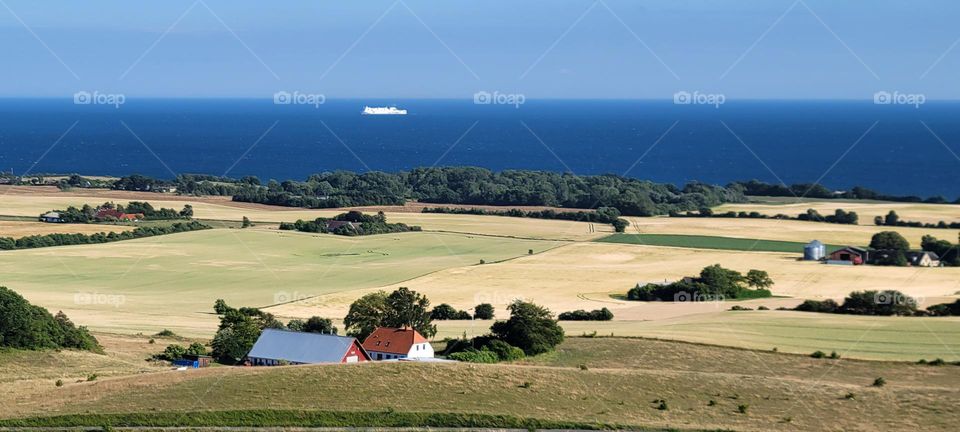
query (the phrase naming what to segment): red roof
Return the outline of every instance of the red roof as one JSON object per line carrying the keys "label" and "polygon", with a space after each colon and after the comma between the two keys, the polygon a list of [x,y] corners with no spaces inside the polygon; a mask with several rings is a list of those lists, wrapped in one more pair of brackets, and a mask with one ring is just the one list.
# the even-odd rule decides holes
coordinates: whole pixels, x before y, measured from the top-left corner
{"label": "red roof", "polygon": [[412,329],[404,329],[380,327],[365,339],[362,345],[365,350],[372,351],[407,355],[414,344],[427,343],[427,339],[423,337],[420,333]]}

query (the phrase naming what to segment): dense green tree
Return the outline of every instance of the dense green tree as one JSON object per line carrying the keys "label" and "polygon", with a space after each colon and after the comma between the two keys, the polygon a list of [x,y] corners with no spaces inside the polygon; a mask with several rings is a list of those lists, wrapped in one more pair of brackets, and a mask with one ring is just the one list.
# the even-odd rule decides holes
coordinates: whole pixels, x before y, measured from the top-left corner
{"label": "dense green tree", "polygon": [[892,210],[885,216],[884,221],[884,225],[891,226],[897,226],[899,221],[899,217],[897,213]]}
{"label": "dense green tree", "polygon": [[475,306],[474,310],[474,314],[473,318],[481,320],[489,320],[494,318],[495,310],[493,305],[488,303],[482,303]]}
{"label": "dense green tree", "polygon": [[766,271],[752,269],[748,271],[748,272],[745,278],[746,283],[751,287],[761,289],[767,289],[773,286],[773,281],[769,275]]}
{"label": "dense green tree", "polygon": [[548,309],[533,303],[518,300],[507,307],[511,314],[508,320],[495,322],[491,328],[493,335],[511,345],[520,348],[528,355],[534,355],[550,351],[564,340],[564,331],[558,324]]}
{"label": "dense green tree", "polygon": [[881,250],[907,251],[911,248],[909,243],[900,233],[893,231],[884,231],[873,235],[872,240],[871,238],[870,248]]}
{"label": "dense green tree", "polygon": [[427,338],[433,337],[436,333],[436,326],[432,324],[429,307],[430,303],[426,297],[405,287],[401,287],[388,295],[386,300],[387,306],[386,313],[384,317],[384,325],[388,327],[411,327]]}
{"label": "dense green tree", "polygon": [[45,309],[31,304],[16,292],[0,285],[0,347],[6,347],[30,350],[68,348],[100,352],[101,348],[96,340],[85,327],[77,327],[60,311],[55,317]]}
{"label": "dense green tree", "polygon": [[312,316],[304,324],[302,331],[306,332],[328,334],[338,334],[338,329],[333,325],[332,320],[316,316]]}
{"label": "dense green tree", "polygon": [[347,334],[363,340],[377,328],[383,325],[386,315],[388,307],[387,300],[387,294],[382,291],[367,294],[352,303],[346,316],[343,321]]}

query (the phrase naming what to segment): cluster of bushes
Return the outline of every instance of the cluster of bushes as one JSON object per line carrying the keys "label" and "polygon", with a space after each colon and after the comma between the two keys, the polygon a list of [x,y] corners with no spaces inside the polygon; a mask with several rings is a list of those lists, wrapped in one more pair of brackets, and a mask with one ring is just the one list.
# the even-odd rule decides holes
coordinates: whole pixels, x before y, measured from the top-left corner
{"label": "cluster of bushes", "polygon": [[569,312],[563,312],[558,315],[558,320],[563,321],[609,321],[613,319],[614,315],[610,310],[604,307],[600,309],[590,311],[582,310],[577,310]]}
{"label": "cluster of bushes", "polygon": [[773,281],[765,271],[757,270],[751,270],[745,275],[733,270],[726,269],[717,264],[703,268],[699,277],[690,277],[665,285],[650,283],[643,285],[638,284],[627,293],[628,300],[643,301],[677,301],[682,302],[722,300],[727,299],[745,299],[770,297],[771,293],[768,288],[773,285]]}
{"label": "cluster of bushes", "polygon": [[[925,199],[917,196],[899,196],[882,194],[864,187],[857,186],[848,191],[836,192],[822,185],[805,183],[789,185],[772,184],[756,180],[751,180],[746,182],[734,182],[727,185],[728,189],[737,191],[746,195],[759,196],[796,197],[832,199],[859,199],[904,202],[942,204],[950,202],[944,197],[940,196],[929,197]],[[960,197],[953,203],[960,204]]]}
{"label": "cluster of bushes", "polygon": [[212,355],[218,362],[226,364],[235,364],[241,362],[251,349],[263,330],[268,328],[331,334],[336,334],[337,330],[332,324],[331,320],[319,317],[312,317],[306,321],[300,320],[291,320],[285,325],[273,315],[256,308],[243,307],[239,308],[230,307],[221,299],[217,299],[214,305],[214,311],[220,318],[220,323],[217,331],[211,343]]}
{"label": "cluster of bushes", "polygon": [[512,170],[497,172],[475,167],[435,167],[395,173],[373,172],[358,174],[342,171],[312,175],[304,182],[285,181],[281,183],[272,180],[265,186],[250,186],[242,188],[234,196],[235,201],[299,207],[320,208],[373,205],[401,205],[410,199],[431,203],[475,205],[524,206],[543,206],[592,209],[602,207],[618,208],[623,215],[648,216],[720,205],[727,202],[742,202],[744,198],[741,193],[721,187],[699,183],[691,183],[682,188],[669,184],[660,184],[613,175],[581,176],[542,171]]}
{"label": "cluster of bushes", "polygon": [[[420,226],[411,226],[401,223],[387,223],[385,214],[381,212],[375,215],[368,215],[358,211],[349,211],[331,219],[325,218],[318,218],[312,221],[297,220],[293,223],[281,223],[278,229],[318,233],[329,233],[350,236],[368,235],[417,231],[422,231]],[[355,225],[342,225],[331,230],[327,227],[330,221],[338,221],[353,222]]]}
{"label": "cluster of bushes", "polygon": [[859,218],[857,213],[852,211],[848,212],[842,209],[835,210],[834,214],[824,216],[814,209],[809,209],[805,212],[793,217],[783,214],[778,214],[773,216],[765,215],[755,211],[750,212],[742,211],[738,212],[734,211],[730,211],[722,213],[715,213],[709,208],[701,208],[696,213],[692,212],[681,213],[677,212],[672,212],[668,215],[672,217],[699,217],[732,218],[769,219],[798,220],[803,221],[821,222],[843,224],[858,224]]}
{"label": "cluster of bushes", "polygon": [[443,303],[435,307],[434,307],[430,314],[431,320],[472,320],[473,318],[469,312],[462,310],[458,310],[446,303]]}
{"label": "cluster of bushes", "polygon": [[156,209],[148,202],[131,201],[125,206],[108,202],[96,207],[85,204],[79,209],[71,205],[65,210],[52,210],[59,213],[61,221],[65,223],[85,223],[108,222],[117,221],[116,217],[110,216],[96,216],[100,210],[115,210],[119,213],[134,214],[142,214],[144,220],[159,220],[190,219],[193,215],[193,207],[187,203],[181,211],[169,208]]}
{"label": "cluster of bushes", "polygon": [[98,352],[103,352],[98,342],[84,326],[76,327],[62,311],[53,316],[45,309],[31,304],[16,292],[0,285],[0,347],[31,350],[67,348]]}
{"label": "cluster of bushes", "polygon": [[938,229],[960,229],[960,222],[954,222],[948,223],[942,220],[935,224],[933,223],[926,223],[915,221],[906,221],[900,220],[899,216],[895,211],[891,210],[885,217],[877,216],[873,219],[876,226],[882,226],[916,227]]}
{"label": "cluster of bushes", "polygon": [[91,234],[69,234],[57,233],[28,236],[17,239],[6,237],[0,237],[0,250],[24,249],[46,247],[104,243],[191,231],[209,229],[210,227],[196,221],[179,222],[166,226],[141,226],[129,231]]}
{"label": "cluster of bushes", "polygon": [[529,355],[535,355],[551,351],[564,340],[564,332],[549,310],[533,303],[518,300],[507,307],[511,314],[510,319],[492,324],[490,334],[469,339],[465,338],[448,340],[444,355],[454,360],[483,363],[518,360]]}
{"label": "cluster of bushes", "polygon": [[488,335],[476,337],[472,339],[458,339],[448,340],[446,348],[444,352],[448,359],[466,362],[477,363],[496,363],[502,361],[513,361],[523,359],[526,355],[523,350],[497,338]]}
{"label": "cluster of bushes", "polygon": [[861,315],[894,316],[960,316],[960,300],[950,303],[933,305],[923,310],[918,309],[916,300],[896,290],[884,290],[880,291],[858,291],[850,293],[841,304],[831,299],[821,301],[813,300],[806,300],[793,310],[808,312],[831,313]]}
{"label": "cluster of bushes", "polygon": [[162,352],[153,356],[154,360],[170,361],[171,362],[185,357],[186,356],[202,356],[207,354],[207,349],[202,343],[194,342],[187,347],[177,344],[168,345]]}
{"label": "cluster of bushes", "polygon": [[489,215],[513,217],[522,217],[544,219],[554,219],[611,224],[617,232],[624,232],[629,225],[629,221],[622,219],[619,210],[609,207],[602,207],[594,211],[558,212],[554,210],[525,211],[520,209],[500,210],[495,210],[476,208],[427,207],[421,211],[424,213],[458,214],[481,215]]}

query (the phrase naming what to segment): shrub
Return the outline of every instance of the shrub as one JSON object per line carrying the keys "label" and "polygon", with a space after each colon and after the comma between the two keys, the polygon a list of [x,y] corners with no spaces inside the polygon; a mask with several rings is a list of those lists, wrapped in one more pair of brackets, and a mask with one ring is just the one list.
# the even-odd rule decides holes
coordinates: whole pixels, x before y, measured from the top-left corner
{"label": "shrub", "polygon": [[498,356],[494,353],[488,350],[479,350],[471,349],[471,350],[453,353],[448,356],[449,359],[463,362],[478,363],[497,363],[499,360]]}
{"label": "shrub", "polygon": [[742,404],[738,405],[738,412],[742,414],[747,414],[749,407],[749,405],[747,404]]}
{"label": "shrub", "polygon": [[840,355],[835,351],[834,352],[833,350],[829,356],[830,359],[840,359]]}
{"label": "shrub", "polygon": [[734,305],[728,310],[733,311],[751,311],[754,309],[747,307],[746,307],[739,305]]}
{"label": "shrub", "polygon": [[154,336],[159,337],[175,337],[176,335],[174,332],[168,329],[163,329]]}
{"label": "shrub", "polygon": [[579,369],[583,371],[587,371],[588,370],[588,366],[585,364],[580,364],[579,367]]}
{"label": "shrub", "polygon": [[490,339],[481,349],[487,349],[492,352],[495,353],[500,361],[513,361],[522,359],[526,356],[522,349],[513,346],[499,339]]}
{"label": "shrub", "polygon": [[840,306],[837,302],[831,299],[821,301],[813,300],[807,300],[795,307],[795,309],[793,310],[810,312],[831,313],[836,313]]}
{"label": "shrub", "polygon": [[57,379],[55,383],[55,386],[58,387],[62,387],[64,384],[62,380],[63,379]]}
{"label": "shrub", "polygon": [[877,377],[874,381],[872,385],[872,386],[877,387],[883,387],[886,383],[885,379],[882,377]]}
{"label": "shrub", "polygon": [[848,392],[844,397],[845,399],[852,400],[856,398],[856,396],[854,393],[850,392]]}
{"label": "shrub", "polygon": [[524,382],[517,387],[527,389],[532,387],[532,383],[528,381],[526,381]]}
{"label": "shrub", "polygon": [[766,311],[770,309],[766,306],[765,306],[762,305],[758,307],[757,310]]}
{"label": "shrub", "polygon": [[613,319],[613,313],[608,309],[604,307],[604,308],[591,311],[579,310],[568,312],[563,312],[558,315],[558,320],[563,321],[608,321]]}
{"label": "shrub", "polygon": [[667,410],[669,409],[666,401],[662,399],[659,402],[657,409],[663,411]]}
{"label": "shrub", "polygon": [[717,403],[716,401],[711,399],[712,400],[709,400],[707,405],[709,406],[713,406],[717,405]]}
{"label": "shrub", "polygon": [[98,376],[99,375],[95,373],[87,376],[86,381],[91,382],[97,380]]}
{"label": "shrub", "polygon": [[933,366],[941,366],[946,364],[946,363],[942,358],[938,358],[934,360],[929,362],[928,365]]}
{"label": "shrub", "polygon": [[811,354],[811,357],[819,359],[827,357],[826,356],[826,354],[822,351],[818,350]]}

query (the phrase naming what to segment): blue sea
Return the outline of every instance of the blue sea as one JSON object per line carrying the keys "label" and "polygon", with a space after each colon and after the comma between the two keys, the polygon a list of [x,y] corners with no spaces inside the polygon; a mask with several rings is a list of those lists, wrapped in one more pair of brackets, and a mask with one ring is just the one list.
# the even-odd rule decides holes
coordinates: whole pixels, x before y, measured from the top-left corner
{"label": "blue sea", "polygon": [[[954,199],[960,196],[960,184],[953,175],[960,171],[960,102],[928,102],[918,107],[903,105],[875,105],[870,101],[727,101],[721,106],[676,105],[671,101],[610,101],[528,100],[522,105],[477,105],[471,100],[328,100],[320,105],[275,105],[272,100],[236,99],[201,100],[127,99],[123,105],[75,105],[71,99],[0,99],[0,169],[17,173],[76,173],[119,176],[135,173],[168,178],[183,172],[234,176],[255,175],[265,179],[303,179],[312,173],[341,169],[395,171],[424,166],[473,165],[495,170],[532,169],[589,174],[609,173],[678,184],[694,180],[718,184],[747,179],[792,183],[818,181],[839,191],[860,184],[888,194],[941,195]],[[407,116],[360,116],[364,105],[396,105],[409,111]]]}

